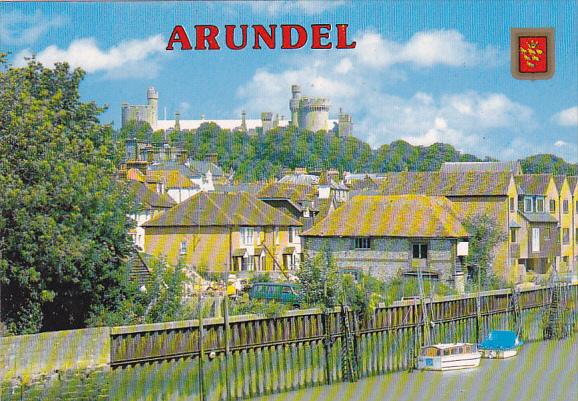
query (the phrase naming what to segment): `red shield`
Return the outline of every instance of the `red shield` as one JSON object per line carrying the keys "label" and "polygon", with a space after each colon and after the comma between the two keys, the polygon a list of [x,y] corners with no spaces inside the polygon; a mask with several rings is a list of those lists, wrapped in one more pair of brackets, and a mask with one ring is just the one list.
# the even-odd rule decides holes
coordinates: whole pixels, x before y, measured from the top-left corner
{"label": "red shield", "polygon": [[524,73],[546,73],[548,70],[548,41],[546,36],[522,36],[518,38],[519,50],[519,72]]}

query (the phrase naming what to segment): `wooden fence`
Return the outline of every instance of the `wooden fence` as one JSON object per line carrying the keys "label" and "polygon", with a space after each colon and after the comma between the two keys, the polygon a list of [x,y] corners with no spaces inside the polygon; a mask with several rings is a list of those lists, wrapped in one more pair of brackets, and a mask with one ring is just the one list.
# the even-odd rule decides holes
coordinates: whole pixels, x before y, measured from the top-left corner
{"label": "wooden fence", "polygon": [[[111,400],[160,400],[164,391],[171,391],[170,400],[219,400],[238,399],[301,388],[344,380],[342,361],[344,335],[343,314],[348,313],[352,324],[358,375],[364,377],[412,368],[425,332],[422,305],[408,303],[401,305],[378,308],[360,317],[337,308],[324,312],[319,309],[295,311],[273,318],[253,315],[231,317],[227,334],[223,318],[203,319],[201,332],[198,320],[159,324],[111,328],[111,364],[114,369],[112,377]],[[429,329],[435,342],[475,342],[482,339],[490,330],[512,328],[515,319],[519,319],[523,338],[527,341],[542,339],[543,316],[550,299],[551,289],[542,287],[521,292],[518,297],[519,313],[515,314],[512,305],[512,292],[508,290],[485,292],[481,296],[449,297],[431,302],[427,307],[432,323]],[[575,326],[578,285],[567,286],[567,298],[563,302],[573,311],[571,325]]]}

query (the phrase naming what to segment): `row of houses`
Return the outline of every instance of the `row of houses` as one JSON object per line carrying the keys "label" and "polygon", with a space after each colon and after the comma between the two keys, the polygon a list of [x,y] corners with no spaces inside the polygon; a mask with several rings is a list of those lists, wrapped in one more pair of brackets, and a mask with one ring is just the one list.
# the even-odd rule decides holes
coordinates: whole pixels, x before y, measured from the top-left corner
{"label": "row of houses", "polygon": [[[400,274],[413,275],[419,267],[424,274],[456,285],[463,281],[464,259],[468,252],[469,225],[474,217],[484,215],[491,219],[502,235],[494,251],[492,266],[494,273],[512,282],[525,281],[529,274],[544,274],[555,268],[559,271],[575,271],[578,262],[577,251],[578,190],[576,177],[554,176],[546,174],[523,174],[518,163],[445,163],[440,171],[349,175],[340,180],[336,170],[311,175],[302,170],[288,173],[277,182],[261,184],[223,184],[197,191],[183,200],[155,190],[158,186],[136,180],[130,185],[140,189],[141,216],[136,232],[138,245],[148,254],[166,257],[171,264],[181,260],[193,268],[214,271],[230,270],[249,275],[259,271],[279,272],[298,268],[305,252],[309,254],[329,250],[340,268],[362,270],[383,278]],[[170,163],[165,169],[160,165],[152,171],[172,171]]]}

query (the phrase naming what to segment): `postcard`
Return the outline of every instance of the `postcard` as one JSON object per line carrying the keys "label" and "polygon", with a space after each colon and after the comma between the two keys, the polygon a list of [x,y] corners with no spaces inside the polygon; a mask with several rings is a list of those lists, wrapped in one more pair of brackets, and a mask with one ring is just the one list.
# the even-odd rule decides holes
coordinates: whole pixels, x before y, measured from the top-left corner
{"label": "postcard", "polygon": [[256,1],[0,1],[0,401],[76,400],[154,401],[309,400],[576,400],[578,307],[578,11],[576,1],[391,0]]}

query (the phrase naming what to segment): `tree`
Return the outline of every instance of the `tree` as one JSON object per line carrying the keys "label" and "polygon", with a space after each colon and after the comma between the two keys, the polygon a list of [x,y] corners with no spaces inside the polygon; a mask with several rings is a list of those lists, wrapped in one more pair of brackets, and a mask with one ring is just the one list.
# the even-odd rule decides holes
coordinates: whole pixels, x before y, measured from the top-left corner
{"label": "tree", "polygon": [[78,87],[85,73],[78,69],[71,71],[67,64],[57,64],[53,69],[45,68],[33,59],[23,68],[0,66],[0,175],[0,275],[2,282],[2,318],[11,333],[32,333],[40,331],[83,327],[92,310],[100,308],[115,310],[129,294],[126,260],[132,249],[127,233],[131,223],[127,216],[132,207],[127,191],[114,178],[115,169],[110,157],[113,153],[111,129],[98,123],[98,116],[103,110],[93,102],[81,103]]}
{"label": "tree", "polygon": [[311,305],[322,305],[328,307],[336,306],[340,304],[341,289],[339,273],[329,250],[326,248],[313,257],[306,255],[305,259],[297,273],[301,285],[304,303]]}
{"label": "tree", "polygon": [[468,275],[473,282],[477,282],[479,277],[482,285],[493,278],[493,274],[491,267],[495,246],[506,239],[506,233],[499,229],[499,226],[493,218],[486,215],[476,215],[464,221],[464,225],[470,235],[469,248],[469,252],[465,262],[468,269]]}

